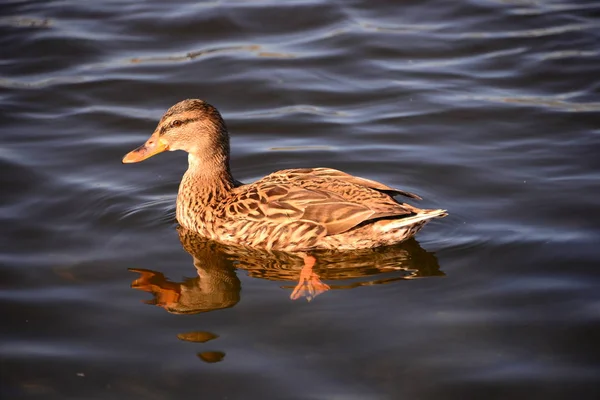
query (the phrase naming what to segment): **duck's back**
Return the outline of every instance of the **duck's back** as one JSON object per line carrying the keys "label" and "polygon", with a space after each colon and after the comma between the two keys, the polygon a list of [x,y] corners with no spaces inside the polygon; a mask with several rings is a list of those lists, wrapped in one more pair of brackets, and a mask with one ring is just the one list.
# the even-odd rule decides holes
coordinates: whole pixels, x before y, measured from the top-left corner
{"label": "duck's back", "polygon": [[340,248],[373,247],[383,244],[390,244],[406,239],[397,237],[391,232],[384,239],[381,232],[372,232],[370,225],[382,224],[377,222],[418,216],[421,209],[397,202],[391,195],[401,194],[418,199],[414,194],[394,189],[374,181],[352,176],[333,169],[319,168],[314,169],[294,169],[278,171],[250,184],[237,186],[214,210],[215,218],[220,221],[212,237],[221,241],[269,249],[300,250],[315,248]]}

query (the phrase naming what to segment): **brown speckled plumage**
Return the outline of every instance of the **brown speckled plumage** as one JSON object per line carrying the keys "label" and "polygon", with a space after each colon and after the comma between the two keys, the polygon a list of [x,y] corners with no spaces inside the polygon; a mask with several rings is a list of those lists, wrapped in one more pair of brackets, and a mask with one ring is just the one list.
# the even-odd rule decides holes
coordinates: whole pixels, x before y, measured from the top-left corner
{"label": "brown speckled plumage", "polygon": [[177,219],[182,226],[208,238],[222,242],[273,250],[296,251],[315,249],[346,249],[371,248],[400,242],[414,235],[429,219],[446,215],[444,210],[424,210],[397,201],[392,197],[400,195],[419,200],[417,195],[389,187],[381,183],[357,177],[329,168],[289,169],[275,172],[251,184],[243,184],[234,180],[229,169],[229,137],[224,123],[218,111],[210,105],[200,100],[185,100],[170,108],[160,121],[152,137],[142,146],[125,156],[123,162],[137,162],[165,150],[184,150],[188,152],[189,167],[180,184],[177,202]]}

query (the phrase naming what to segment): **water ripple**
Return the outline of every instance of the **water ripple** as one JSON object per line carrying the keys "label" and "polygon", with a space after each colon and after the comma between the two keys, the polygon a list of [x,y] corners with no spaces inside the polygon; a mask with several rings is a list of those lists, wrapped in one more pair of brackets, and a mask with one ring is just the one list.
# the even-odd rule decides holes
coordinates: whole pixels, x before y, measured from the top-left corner
{"label": "water ripple", "polygon": [[550,108],[571,112],[593,112],[600,111],[600,102],[596,103],[581,103],[566,101],[553,96],[536,97],[524,96],[472,96],[471,99],[520,105]]}
{"label": "water ripple", "polygon": [[520,38],[537,37],[541,37],[559,35],[569,32],[591,30],[600,27],[600,23],[596,22],[587,22],[583,23],[566,24],[561,26],[555,26],[540,28],[511,31],[483,32],[468,32],[460,33],[456,35],[457,38],[480,39]]}
{"label": "water ripple", "polygon": [[217,54],[233,52],[250,52],[255,54],[259,57],[272,58],[294,58],[295,56],[289,53],[283,53],[271,51],[264,51],[260,45],[245,45],[243,46],[234,46],[201,50],[189,52],[181,56],[148,57],[142,58],[133,58],[128,61],[133,64],[142,63],[179,62],[193,60],[197,58]]}

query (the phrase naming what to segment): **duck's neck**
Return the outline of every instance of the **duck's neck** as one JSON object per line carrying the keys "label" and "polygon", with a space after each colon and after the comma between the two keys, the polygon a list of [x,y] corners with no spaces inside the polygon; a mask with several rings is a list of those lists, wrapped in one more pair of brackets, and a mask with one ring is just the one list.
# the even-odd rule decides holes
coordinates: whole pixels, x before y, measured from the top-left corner
{"label": "duck's neck", "polygon": [[204,156],[190,153],[188,156],[188,169],[184,175],[179,188],[179,196],[193,203],[205,206],[222,198],[234,187],[234,180],[231,174],[229,166],[229,157],[226,155],[218,155]]}
{"label": "duck's neck", "polygon": [[212,231],[211,225],[214,219],[214,211],[217,206],[227,195],[234,186],[234,181],[229,170],[228,157],[207,159],[189,154],[189,166],[180,183],[176,209],[176,216],[179,223],[186,228],[210,237]]}

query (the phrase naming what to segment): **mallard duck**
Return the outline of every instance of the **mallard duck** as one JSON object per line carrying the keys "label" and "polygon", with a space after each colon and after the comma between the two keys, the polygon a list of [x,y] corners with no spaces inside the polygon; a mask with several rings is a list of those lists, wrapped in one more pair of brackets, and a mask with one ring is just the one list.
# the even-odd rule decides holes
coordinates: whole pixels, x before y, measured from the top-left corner
{"label": "mallard duck", "polygon": [[[275,172],[253,183],[244,184],[234,179],[231,173],[229,135],[224,121],[217,109],[206,102],[196,99],[188,99],[175,104],[164,114],[150,138],[141,146],[125,155],[123,163],[139,162],[164,151],[182,150],[187,152],[189,165],[179,186],[176,209],[176,217],[180,225],[207,238],[221,242],[270,250],[297,252],[324,249],[344,250],[376,247],[398,243],[414,235],[429,219],[446,216],[446,211],[439,209],[420,209],[395,200],[393,196],[402,196],[413,199],[421,199],[415,194],[394,188],[372,180],[358,177],[330,168],[314,168],[288,169]],[[306,256],[305,264],[315,263],[311,256]]]}

